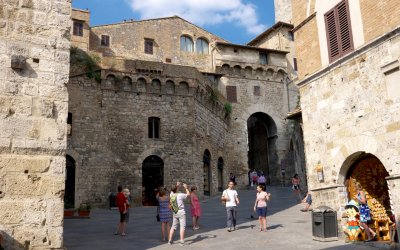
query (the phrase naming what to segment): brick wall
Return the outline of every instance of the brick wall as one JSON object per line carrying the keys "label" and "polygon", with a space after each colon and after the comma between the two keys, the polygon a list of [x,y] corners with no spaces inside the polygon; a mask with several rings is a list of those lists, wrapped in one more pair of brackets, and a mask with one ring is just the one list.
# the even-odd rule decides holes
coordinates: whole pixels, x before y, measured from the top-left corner
{"label": "brick wall", "polygon": [[292,18],[293,24],[295,27],[308,17],[307,14],[307,5],[309,0],[292,0],[292,12],[293,10]]}
{"label": "brick wall", "polygon": [[2,244],[5,249],[60,249],[63,245],[63,200],[66,139],[67,97],[66,85],[68,81],[70,40],[69,42],[70,23],[71,1],[49,1],[3,1],[0,7],[0,143],[0,232],[5,240]]}

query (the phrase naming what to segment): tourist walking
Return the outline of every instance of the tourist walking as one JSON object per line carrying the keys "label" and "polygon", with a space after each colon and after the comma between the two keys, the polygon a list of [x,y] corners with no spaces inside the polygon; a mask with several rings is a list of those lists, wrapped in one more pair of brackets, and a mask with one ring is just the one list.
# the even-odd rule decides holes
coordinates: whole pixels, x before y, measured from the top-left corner
{"label": "tourist walking", "polygon": [[236,176],[232,173],[230,173],[230,175],[229,180],[233,182],[235,186],[236,184]]}
{"label": "tourist walking", "polygon": [[196,186],[192,186],[191,189],[190,197],[191,201],[191,205],[190,209],[192,218],[192,228],[193,230],[197,230],[201,227],[199,227],[199,222],[198,222],[201,215],[201,209],[199,201],[197,194],[197,188]]}
{"label": "tourist walking", "polygon": [[312,196],[311,191],[308,191],[306,195],[302,201],[302,203],[305,203],[305,207],[302,209],[300,209],[300,211],[305,212],[309,211],[309,209],[312,203]]}
{"label": "tourist walking", "polygon": [[239,200],[237,191],[234,188],[234,183],[235,182],[231,181],[228,183],[228,187],[225,191],[224,189],[221,199],[224,203],[225,202],[227,217],[227,228],[228,232],[230,232],[237,229],[236,226],[236,217],[237,215],[236,206],[239,205]]}
{"label": "tourist walking", "polygon": [[172,212],[169,207],[169,202],[170,200],[167,194],[167,192],[166,188],[162,187],[160,187],[157,195],[158,205],[158,216],[157,221],[158,219],[161,223],[162,241],[166,241],[169,235],[170,231],[170,223],[172,219]]}
{"label": "tourist walking", "polygon": [[252,181],[251,186],[253,190],[254,188],[258,183],[258,175],[255,169],[254,169],[250,175],[251,175],[251,179]]}
{"label": "tourist walking", "polygon": [[118,208],[120,214],[120,218],[119,223],[118,223],[116,232],[113,234],[118,235],[125,236],[127,235],[125,231],[126,227],[126,218],[127,208],[126,203],[127,205],[127,199],[126,197],[122,191],[122,186],[118,186],[118,193],[116,197],[116,204]]}
{"label": "tourist walking", "polygon": [[[172,240],[173,236],[178,224],[180,225],[180,245],[184,246],[184,236],[186,224],[186,215],[184,205],[184,201],[190,194],[187,184],[184,183],[183,185],[179,182],[176,182],[178,183],[171,188],[170,199],[170,205],[173,211],[173,223],[170,232],[169,237],[168,244],[172,244]],[[185,188],[185,193],[178,193],[178,189],[179,189],[181,185]]]}
{"label": "tourist walking", "polygon": [[359,210],[360,221],[361,227],[365,229],[364,230],[367,236],[367,240],[364,241],[368,242],[376,239],[377,235],[376,234],[372,229],[368,227],[368,223],[371,219],[371,218],[370,210],[367,204],[367,200],[364,190],[363,192],[362,186],[358,181],[356,184],[357,195],[356,197],[359,203],[360,212]]}
{"label": "tourist walking", "polygon": [[258,185],[263,185],[265,188],[266,184],[266,179],[263,173],[261,173],[260,177],[258,179]]}
{"label": "tourist walking", "polygon": [[300,187],[300,177],[299,179],[297,172],[293,177],[291,181],[292,181],[292,189],[294,193],[298,198],[299,201],[301,202],[302,199]]}
{"label": "tourist walking", "polygon": [[267,231],[266,215],[267,213],[267,201],[269,200],[270,196],[265,190],[265,186],[263,185],[258,185],[257,187],[257,191],[256,198],[254,206],[254,210],[257,214],[259,219],[260,227],[260,231]]}

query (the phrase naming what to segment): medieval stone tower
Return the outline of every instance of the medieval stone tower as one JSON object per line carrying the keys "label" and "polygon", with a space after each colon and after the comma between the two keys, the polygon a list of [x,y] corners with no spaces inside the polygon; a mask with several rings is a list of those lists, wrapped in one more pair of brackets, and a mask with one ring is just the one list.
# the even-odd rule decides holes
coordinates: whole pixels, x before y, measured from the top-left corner
{"label": "medieval stone tower", "polygon": [[274,0],[275,18],[275,22],[277,23],[279,22],[292,23],[292,0]]}

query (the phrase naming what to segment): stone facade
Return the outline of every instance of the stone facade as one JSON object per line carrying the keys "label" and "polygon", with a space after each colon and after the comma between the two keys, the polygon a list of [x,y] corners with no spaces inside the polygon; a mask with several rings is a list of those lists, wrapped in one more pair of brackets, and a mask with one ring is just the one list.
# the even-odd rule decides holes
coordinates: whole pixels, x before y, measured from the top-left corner
{"label": "stone facade", "polygon": [[71,5],[70,1],[2,1],[0,8],[0,133],[0,233],[3,239],[0,243],[3,249],[61,249],[63,245],[63,204],[66,144],[66,123],[68,103],[67,87],[69,68],[70,31]]}
{"label": "stone facade", "polygon": [[[267,172],[269,183],[276,184],[282,181],[280,163],[289,153],[288,127],[285,118],[290,106],[295,107],[298,100],[298,89],[287,82],[288,71],[285,51],[232,44],[178,17],[174,17],[118,23],[90,28],[90,35],[86,42],[89,49],[86,55],[98,55],[100,59],[97,80],[85,72],[71,71],[69,90],[69,111],[71,115],[71,133],[68,139],[68,154],[73,160],[75,168],[75,205],[88,202],[98,206],[108,206],[108,196],[119,184],[130,188],[136,205],[147,204],[144,198],[149,192],[145,177],[149,157],[157,159],[162,166],[162,180],[159,184],[167,186],[178,180],[198,186],[200,195],[215,195],[225,187],[230,173],[235,173],[239,187],[248,184],[247,175],[251,161],[257,170]],[[248,126],[252,121],[263,123],[264,128],[251,132],[265,131],[267,138],[258,140],[256,135],[250,138]],[[149,120],[152,116],[160,119],[160,138],[149,138]],[[263,157],[248,158],[248,140],[253,141],[255,149],[261,148]],[[181,39],[182,35],[193,40],[193,51],[182,51]],[[233,111],[228,113],[230,97],[226,90],[230,87],[235,87],[236,100],[232,102]],[[207,52],[199,53],[199,38],[207,42]],[[82,37],[72,36],[72,45],[82,47]],[[101,45],[101,39],[108,36],[110,42],[108,46]],[[151,51],[145,49],[149,40],[152,47]],[[266,61],[261,62],[262,55]]]}
{"label": "stone facade", "polygon": [[[374,159],[380,162],[371,173],[375,178],[370,183],[366,183],[366,192],[374,193],[374,184],[379,180],[379,185],[386,187],[389,197],[373,197],[384,203],[387,199],[390,204],[385,208],[395,214],[398,226],[400,213],[399,186],[399,119],[399,111],[400,92],[394,87],[400,78],[399,64],[400,54],[400,37],[399,20],[393,21],[384,11],[387,6],[394,5],[396,1],[387,1],[378,8],[370,8],[367,15],[365,11],[366,7],[375,5],[376,1],[368,1],[350,2],[350,17],[352,24],[352,33],[361,35],[353,38],[355,50],[328,64],[326,44],[320,42],[319,55],[322,61],[321,66],[310,71],[310,75],[303,74],[297,84],[300,88],[301,104],[309,189],[313,191],[313,204],[316,208],[321,205],[327,205],[339,211],[338,218],[340,222],[346,201],[355,197],[347,197],[348,192],[345,183],[354,168],[364,159]],[[321,16],[333,6],[325,6],[326,1],[315,1],[317,15],[304,24],[295,29],[296,51],[300,61],[303,65],[310,59],[310,36],[320,40],[326,36],[318,23]],[[294,19],[306,18],[300,8],[293,8]],[[306,26],[315,18],[318,28],[317,33]],[[378,179],[377,171],[387,172],[387,177]],[[317,174],[317,166],[323,168],[323,178]],[[393,6],[391,13],[397,13],[399,8]],[[370,18],[385,16],[384,20]],[[380,22],[385,22],[386,26],[381,29]],[[334,5],[341,1],[337,1],[329,4]]]}

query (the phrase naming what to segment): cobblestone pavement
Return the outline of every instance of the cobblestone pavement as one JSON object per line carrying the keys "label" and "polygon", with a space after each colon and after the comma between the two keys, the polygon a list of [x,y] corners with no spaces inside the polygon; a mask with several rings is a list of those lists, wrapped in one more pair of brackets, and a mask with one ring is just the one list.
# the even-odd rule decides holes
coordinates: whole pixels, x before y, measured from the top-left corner
{"label": "cobblestone pavement", "polygon": [[[156,207],[136,207],[130,209],[130,220],[127,227],[128,236],[113,236],[118,221],[119,215],[116,210],[92,210],[91,219],[66,219],[64,223],[64,244],[67,249],[93,250],[158,249],[217,249],[222,250],[227,249],[231,250],[236,249],[324,249],[328,250],[367,249],[377,249],[388,248],[387,245],[375,243],[360,243],[356,244],[346,243],[342,240],[330,242],[321,242],[312,240],[311,212],[301,212],[302,205],[297,203],[289,188],[285,187],[268,187],[268,192],[272,193],[272,198],[268,205],[268,213],[267,218],[268,232],[259,232],[258,220],[250,218],[252,208],[254,204],[255,190],[238,190],[241,202],[238,208],[238,231],[228,232],[226,228],[226,218],[225,209],[219,200],[219,196],[210,198],[201,203],[203,214],[200,220],[200,230],[192,231],[190,212],[187,212],[187,227],[184,247],[177,244],[169,245],[161,241],[161,228],[160,223],[156,221]],[[177,230],[174,236],[174,241],[178,243],[179,235]]]}

